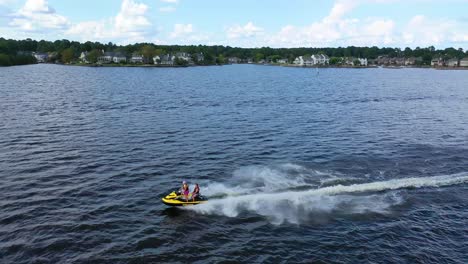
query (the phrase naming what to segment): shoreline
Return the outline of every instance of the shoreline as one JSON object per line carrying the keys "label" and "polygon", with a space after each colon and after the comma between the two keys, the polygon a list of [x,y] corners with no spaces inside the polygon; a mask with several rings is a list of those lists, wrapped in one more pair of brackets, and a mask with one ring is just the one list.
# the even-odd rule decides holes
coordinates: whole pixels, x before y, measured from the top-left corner
{"label": "shoreline", "polygon": [[[417,66],[391,66],[377,65],[359,66],[337,65],[324,65],[304,66],[292,64],[261,63],[237,63],[199,65],[165,65],[143,64],[95,64],[73,63],[68,64],[62,63],[35,63],[38,64],[47,64],[68,66],[85,67],[125,67],[130,68],[134,67],[139,68],[182,68],[195,67],[216,66],[239,65],[245,65],[268,66],[284,67],[295,68],[320,68],[355,69],[373,69],[377,68],[397,70],[400,69],[423,69],[446,70],[468,70],[468,67],[458,66],[459,67],[447,66],[442,66],[434,67],[425,65]],[[6,66],[4,67],[35,65],[33,64],[27,64],[23,65],[16,65]]]}
{"label": "shoreline", "polygon": [[325,65],[309,66],[305,66],[290,64],[273,64],[275,63],[267,64],[269,63],[262,64],[256,63],[252,63],[253,65],[266,66],[276,66],[296,68],[327,68],[350,69],[367,69],[371,68],[394,69],[424,69],[447,70],[468,70],[468,67],[451,67],[453,66],[434,67],[425,65],[417,66],[414,65],[410,66],[396,66],[374,65],[363,66],[333,65]]}

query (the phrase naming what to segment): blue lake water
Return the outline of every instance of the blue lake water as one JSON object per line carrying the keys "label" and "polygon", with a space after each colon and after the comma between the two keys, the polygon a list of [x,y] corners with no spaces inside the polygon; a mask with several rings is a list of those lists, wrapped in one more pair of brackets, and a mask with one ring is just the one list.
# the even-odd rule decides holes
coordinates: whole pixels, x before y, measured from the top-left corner
{"label": "blue lake water", "polygon": [[[447,71],[428,69],[316,69],[247,65],[177,68],[98,68],[51,65],[0,68],[0,263],[141,263],[148,262],[213,263],[224,262],[301,263],[319,262],[330,263],[467,263],[468,254],[468,71]],[[183,180],[200,184],[202,194],[211,198],[208,203],[184,209],[170,208],[161,203],[161,197],[179,186]]]}

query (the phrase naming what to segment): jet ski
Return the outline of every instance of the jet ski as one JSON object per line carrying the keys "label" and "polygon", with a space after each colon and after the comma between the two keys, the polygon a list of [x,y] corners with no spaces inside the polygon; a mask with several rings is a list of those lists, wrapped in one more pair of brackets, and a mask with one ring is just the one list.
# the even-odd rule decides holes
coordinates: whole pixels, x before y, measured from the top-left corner
{"label": "jet ski", "polygon": [[195,205],[203,203],[204,203],[208,200],[206,198],[200,195],[194,199],[196,200],[194,201],[192,200],[190,194],[188,201],[186,201],[184,196],[179,194],[175,191],[174,191],[162,198],[162,202],[167,205],[170,206],[186,206]]}

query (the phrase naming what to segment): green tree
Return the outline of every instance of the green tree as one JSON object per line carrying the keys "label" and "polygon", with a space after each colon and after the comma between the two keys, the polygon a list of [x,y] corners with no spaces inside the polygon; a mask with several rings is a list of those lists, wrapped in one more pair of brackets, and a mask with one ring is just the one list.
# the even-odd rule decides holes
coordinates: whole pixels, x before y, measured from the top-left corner
{"label": "green tree", "polygon": [[261,60],[265,58],[265,55],[261,53],[256,53],[254,58],[255,62],[259,62]]}
{"label": "green tree", "polygon": [[336,65],[340,64],[341,60],[340,58],[336,57],[331,57],[329,61],[329,64],[332,65]]}
{"label": "green tree", "polygon": [[153,58],[155,55],[155,48],[151,45],[146,45],[142,47],[141,52],[142,55],[144,59],[145,64],[146,63],[153,63]]}
{"label": "green tree", "polygon": [[61,53],[61,59],[63,63],[70,63],[74,58],[74,50],[71,48],[65,48]]}
{"label": "green tree", "polygon": [[0,66],[12,66],[11,61],[9,56],[5,54],[0,54]]}
{"label": "green tree", "polygon": [[223,55],[219,55],[216,59],[216,63],[219,64],[224,64],[225,62],[225,57]]}
{"label": "green tree", "polygon": [[88,53],[87,56],[87,60],[91,63],[96,63],[98,58],[98,57],[102,55],[102,51],[97,49],[94,49]]}
{"label": "green tree", "polygon": [[185,66],[189,63],[187,61],[178,57],[176,57],[174,61],[174,64],[180,66]]}
{"label": "green tree", "polygon": [[271,61],[275,63],[280,59],[281,59],[281,56],[279,55],[273,55],[268,57]]}

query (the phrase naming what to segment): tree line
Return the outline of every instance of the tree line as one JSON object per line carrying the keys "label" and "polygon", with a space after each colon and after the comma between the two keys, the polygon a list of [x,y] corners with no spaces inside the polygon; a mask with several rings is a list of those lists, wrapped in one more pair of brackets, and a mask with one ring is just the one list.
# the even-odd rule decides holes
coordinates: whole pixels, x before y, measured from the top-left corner
{"label": "tree line", "polygon": [[199,64],[207,64],[224,63],[227,57],[235,57],[246,60],[250,58],[254,61],[269,60],[275,61],[280,58],[288,59],[291,63],[296,57],[308,54],[325,54],[331,57],[359,57],[373,59],[384,55],[390,57],[421,57],[424,64],[430,64],[431,59],[435,57],[441,57],[445,59],[456,58],[460,59],[468,55],[468,50],[464,51],[461,47],[457,49],[452,47],[443,49],[437,49],[433,46],[420,48],[419,46],[413,49],[408,47],[404,49],[387,47],[358,47],[352,46],[331,48],[314,48],[310,47],[294,48],[272,48],[268,47],[254,48],[244,48],[216,45],[211,46],[201,45],[158,45],[151,43],[140,43],[125,45],[118,45],[111,42],[107,43],[93,42],[89,41],[85,42],[70,41],[65,39],[61,40],[51,41],[42,40],[38,41],[30,39],[18,40],[0,38],[0,65],[6,66],[13,65],[28,64],[36,62],[34,58],[23,53],[26,52],[35,52],[54,53],[53,60],[66,63],[77,60],[82,51],[86,51],[90,53],[93,60],[100,56],[101,51],[112,51],[130,55],[134,53],[139,53],[146,57],[178,52],[185,52],[193,55],[199,53],[204,54],[204,61],[199,62]]}

